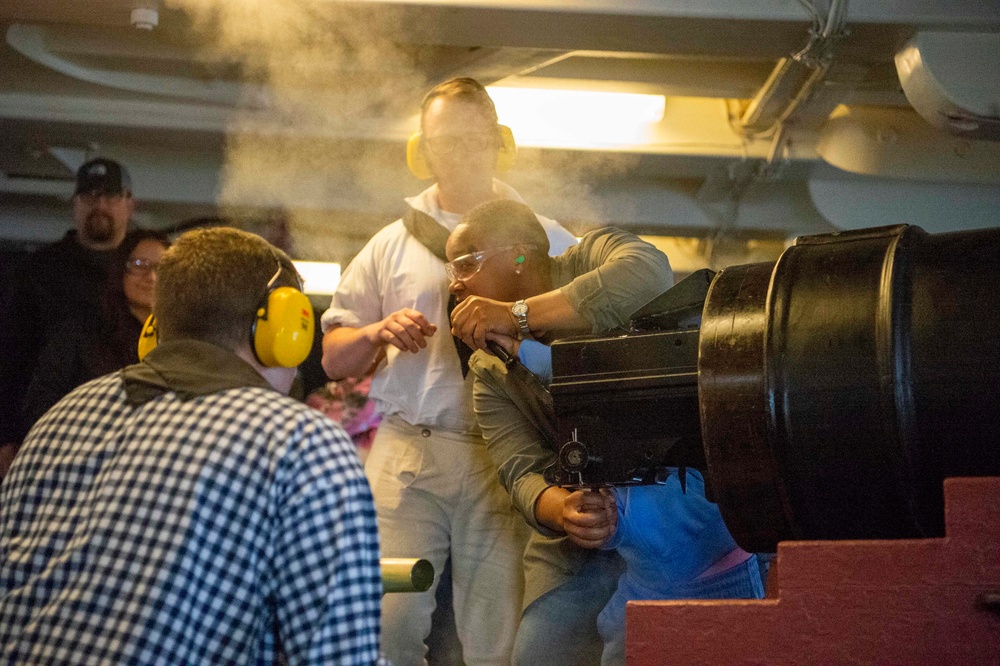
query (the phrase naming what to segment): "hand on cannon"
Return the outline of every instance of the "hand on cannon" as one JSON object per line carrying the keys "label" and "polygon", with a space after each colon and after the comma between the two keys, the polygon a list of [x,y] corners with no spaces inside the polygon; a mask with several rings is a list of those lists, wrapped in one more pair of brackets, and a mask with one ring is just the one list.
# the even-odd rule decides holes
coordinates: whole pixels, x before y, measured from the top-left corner
{"label": "hand on cannon", "polygon": [[578,545],[585,548],[599,548],[613,536],[617,528],[617,508],[615,499],[607,488],[596,490],[577,490],[567,495],[563,503],[562,518],[563,529],[571,540]]}

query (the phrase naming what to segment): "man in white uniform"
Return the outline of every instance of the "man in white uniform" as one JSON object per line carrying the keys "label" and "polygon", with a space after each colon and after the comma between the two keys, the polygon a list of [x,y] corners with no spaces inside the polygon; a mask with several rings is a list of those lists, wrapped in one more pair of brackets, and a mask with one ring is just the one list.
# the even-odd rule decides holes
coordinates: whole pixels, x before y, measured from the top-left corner
{"label": "man in white uniform", "polygon": [[[427,94],[421,106],[421,135],[412,142],[410,160],[418,159],[437,182],[418,196],[408,198],[405,216],[379,231],[347,267],[330,307],[323,315],[323,367],[332,379],[362,375],[377,366],[369,394],[384,416],[365,467],[376,502],[383,557],[419,557],[429,559],[439,572],[451,556],[455,619],[466,665],[508,664],[522,606],[522,556],[528,532],[501,485],[478,429],[472,407],[472,379],[465,380],[448,319],[448,282],[444,267],[444,242],[464,213],[482,202],[500,198],[521,200],[514,190],[494,177],[499,158],[512,158],[514,146],[498,122],[496,110],[486,90],[473,79],[459,78],[438,85]],[[434,589],[421,594],[389,595],[383,599],[383,652],[398,666],[423,664],[434,605]],[[576,241],[571,234],[552,220],[540,217],[556,256]]]}

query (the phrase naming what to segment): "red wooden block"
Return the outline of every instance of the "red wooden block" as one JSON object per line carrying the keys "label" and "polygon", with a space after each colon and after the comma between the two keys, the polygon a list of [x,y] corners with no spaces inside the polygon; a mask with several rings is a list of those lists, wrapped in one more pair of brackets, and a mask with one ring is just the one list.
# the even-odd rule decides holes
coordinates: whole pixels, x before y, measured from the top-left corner
{"label": "red wooden block", "polygon": [[626,653],[629,666],[669,664],[1000,664],[1000,613],[985,608],[977,601],[983,593],[1000,593],[1000,477],[946,479],[945,484],[946,537],[941,539],[856,541],[813,541],[779,543],[777,597],[762,600],[629,602],[626,613]]}

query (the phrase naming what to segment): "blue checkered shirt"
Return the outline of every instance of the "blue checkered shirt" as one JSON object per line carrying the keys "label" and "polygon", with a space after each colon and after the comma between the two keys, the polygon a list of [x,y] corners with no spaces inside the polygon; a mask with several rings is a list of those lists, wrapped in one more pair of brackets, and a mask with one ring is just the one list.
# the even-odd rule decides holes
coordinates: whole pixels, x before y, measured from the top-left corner
{"label": "blue checkered shirt", "polygon": [[86,383],[53,408],[33,429],[0,488],[0,662],[7,664],[212,664],[375,664],[379,637],[381,588],[375,515],[370,491],[349,437],[331,421],[298,402],[265,388],[231,389],[183,401],[170,391],[139,407],[126,405],[119,373]]}

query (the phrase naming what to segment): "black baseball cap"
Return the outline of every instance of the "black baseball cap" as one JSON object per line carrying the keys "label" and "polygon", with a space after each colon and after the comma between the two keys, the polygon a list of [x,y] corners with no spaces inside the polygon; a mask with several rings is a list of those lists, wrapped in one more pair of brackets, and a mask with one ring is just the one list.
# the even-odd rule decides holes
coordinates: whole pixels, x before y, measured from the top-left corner
{"label": "black baseball cap", "polygon": [[96,158],[85,163],[77,170],[75,195],[92,192],[115,195],[130,193],[132,188],[130,176],[124,167],[116,161],[105,158]]}

